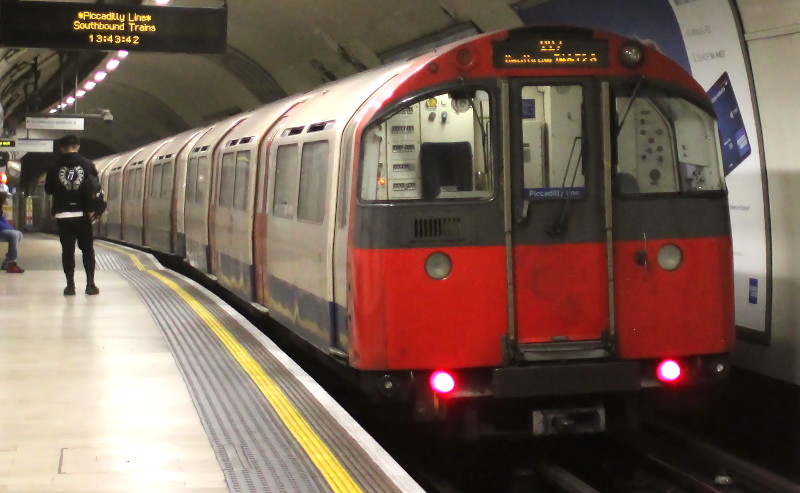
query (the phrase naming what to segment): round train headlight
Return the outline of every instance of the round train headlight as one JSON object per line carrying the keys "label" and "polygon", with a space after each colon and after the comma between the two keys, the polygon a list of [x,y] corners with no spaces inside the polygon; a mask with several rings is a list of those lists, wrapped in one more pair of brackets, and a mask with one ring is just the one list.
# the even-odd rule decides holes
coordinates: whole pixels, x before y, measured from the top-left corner
{"label": "round train headlight", "polygon": [[436,280],[441,280],[449,276],[452,270],[452,262],[450,258],[447,254],[440,252],[435,252],[428,256],[425,262],[425,269],[427,274],[432,278]]}
{"label": "round train headlight", "polygon": [[644,61],[644,50],[641,44],[634,42],[629,42],[624,44],[623,45],[619,52],[620,63],[627,68],[635,68],[641,65]]}
{"label": "round train headlight", "polygon": [[681,249],[676,244],[667,244],[660,249],[657,256],[658,264],[664,269],[668,271],[672,271],[678,268],[682,264],[683,256]]}

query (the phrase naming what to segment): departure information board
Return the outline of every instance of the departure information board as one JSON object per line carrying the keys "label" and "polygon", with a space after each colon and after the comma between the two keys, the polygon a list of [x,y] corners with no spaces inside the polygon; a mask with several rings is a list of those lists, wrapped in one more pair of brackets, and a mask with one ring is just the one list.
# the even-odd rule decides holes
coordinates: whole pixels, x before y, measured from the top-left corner
{"label": "departure information board", "polygon": [[497,41],[493,42],[493,65],[498,68],[521,68],[567,66],[575,67],[608,66],[608,42],[602,39],[583,38],[579,39],[554,36],[539,39],[514,39]]}
{"label": "departure information board", "polygon": [[63,50],[119,50],[159,52],[202,53],[223,53],[227,44],[227,10],[223,8],[193,8],[134,5],[122,5],[26,1],[0,2],[0,45],[12,47],[36,47]]}

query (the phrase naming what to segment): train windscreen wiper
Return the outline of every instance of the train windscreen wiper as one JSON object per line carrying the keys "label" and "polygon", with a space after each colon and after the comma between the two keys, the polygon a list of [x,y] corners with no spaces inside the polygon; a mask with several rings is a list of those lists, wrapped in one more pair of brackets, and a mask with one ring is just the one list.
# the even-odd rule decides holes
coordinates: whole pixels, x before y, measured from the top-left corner
{"label": "train windscreen wiper", "polygon": [[[547,234],[552,238],[559,238],[563,236],[567,219],[571,204],[574,199],[571,192],[574,188],[578,170],[581,166],[583,146],[578,144],[582,142],[582,136],[576,136],[573,140],[572,146],[565,171],[561,186],[561,190],[564,195],[561,200],[561,205],[559,214],[555,223],[548,229]],[[567,181],[572,163],[572,159],[575,154],[576,147],[578,147],[578,153],[568,190],[567,187]]]}
{"label": "train windscreen wiper", "polygon": [[615,138],[619,136],[626,120],[633,105],[637,98],[643,82],[644,78],[643,77],[638,79],[631,94],[630,99],[621,119],[620,120],[617,127],[616,132]]}

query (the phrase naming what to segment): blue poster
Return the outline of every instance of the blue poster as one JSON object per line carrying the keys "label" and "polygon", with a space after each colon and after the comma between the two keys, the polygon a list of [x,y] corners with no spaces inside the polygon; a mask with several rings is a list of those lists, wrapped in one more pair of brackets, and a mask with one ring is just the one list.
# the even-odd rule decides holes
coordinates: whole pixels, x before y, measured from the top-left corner
{"label": "blue poster", "polygon": [[717,118],[724,172],[726,176],[750,155],[751,149],[743,120],[728,73],[724,72],[720,78],[715,82],[707,92],[712,101]]}

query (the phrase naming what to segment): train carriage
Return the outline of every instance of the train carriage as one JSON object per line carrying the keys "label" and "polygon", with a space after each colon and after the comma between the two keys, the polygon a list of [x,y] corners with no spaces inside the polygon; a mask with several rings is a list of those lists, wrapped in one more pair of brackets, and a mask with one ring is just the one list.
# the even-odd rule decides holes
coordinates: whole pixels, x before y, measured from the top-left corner
{"label": "train carriage", "polygon": [[[215,164],[215,176],[220,178],[214,182],[215,192],[211,204],[213,221],[210,226],[214,242],[211,255],[214,260],[212,273],[221,284],[248,302],[259,302],[259,306],[266,306],[265,300],[257,298],[254,285],[254,276],[262,271],[264,249],[254,245],[259,219],[255,212],[263,210],[264,198],[263,194],[267,147],[273,137],[271,133],[286,112],[302,98],[298,97],[283,100],[260,109],[232,129],[226,136]],[[254,252],[261,253],[260,257],[254,259]],[[257,195],[260,195],[258,208],[256,203]]]}
{"label": "train carriage", "polygon": [[636,400],[642,388],[715,382],[725,377],[734,336],[730,224],[714,114],[705,92],[687,73],[656,50],[618,36],[589,29],[530,27],[477,36],[414,59],[362,73],[216,124],[186,150],[186,259],[245,299],[265,306],[271,316],[336,362],[365,389],[377,395],[409,402],[421,419],[462,419],[471,424],[487,420],[493,407],[514,408],[521,425],[540,435],[604,430],[614,403]]}
{"label": "train carriage", "polygon": [[185,194],[186,165],[188,150],[201,134],[200,130],[194,129],[178,135],[164,144],[154,156],[151,171],[150,181],[151,183],[146,201],[146,209],[144,222],[145,230],[146,245],[154,250],[176,254],[183,251],[179,246],[177,231],[183,229],[183,201]]}
{"label": "train carriage", "polygon": [[212,269],[209,251],[214,238],[210,236],[210,225],[214,219],[210,215],[214,176],[212,172],[214,168],[213,163],[218,159],[222,149],[222,139],[237,125],[248,118],[249,114],[231,117],[210,127],[194,144],[188,155],[185,194],[184,226],[186,253],[186,258],[191,266],[207,274],[211,273]]}
{"label": "train carriage", "polygon": [[123,193],[128,191],[129,185],[125,184],[128,177],[124,172],[125,168],[129,161],[139,154],[141,149],[131,151],[119,154],[117,159],[110,165],[106,169],[103,175],[107,175],[107,200],[108,204],[107,213],[104,217],[104,225],[107,238],[115,240],[123,240]]}

